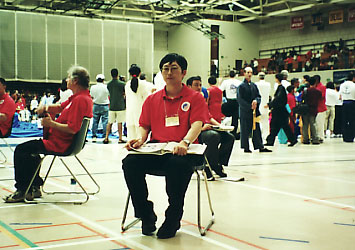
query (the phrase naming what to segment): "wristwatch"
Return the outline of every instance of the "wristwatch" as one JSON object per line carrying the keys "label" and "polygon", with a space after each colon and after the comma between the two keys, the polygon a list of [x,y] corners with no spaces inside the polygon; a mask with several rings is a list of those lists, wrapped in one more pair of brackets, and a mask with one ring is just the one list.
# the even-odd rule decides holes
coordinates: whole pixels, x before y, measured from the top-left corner
{"label": "wristwatch", "polygon": [[183,138],[185,139],[181,140],[187,144],[187,147],[189,147],[191,143],[190,140]]}

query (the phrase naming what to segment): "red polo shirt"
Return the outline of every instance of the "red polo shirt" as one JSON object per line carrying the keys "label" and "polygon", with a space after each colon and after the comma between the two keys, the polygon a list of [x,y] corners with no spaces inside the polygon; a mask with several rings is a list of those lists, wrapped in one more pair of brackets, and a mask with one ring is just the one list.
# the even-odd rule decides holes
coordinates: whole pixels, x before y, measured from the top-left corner
{"label": "red polo shirt", "polygon": [[[145,101],[142,108],[142,111],[139,122],[140,126],[150,130],[152,132],[151,136],[151,140],[155,140],[159,142],[180,141],[185,137],[192,124],[197,121],[205,122],[208,111],[207,105],[203,97],[200,93],[189,88],[183,84],[183,88],[177,97],[171,98],[166,95],[165,88],[149,96]],[[179,125],[166,127],[165,125],[166,115],[168,118],[177,114],[179,118]]]}
{"label": "red polo shirt", "polygon": [[0,113],[2,113],[6,115],[7,116],[7,120],[3,122],[0,123],[0,131],[3,136],[7,133],[11,126],[13,116],[16,110],[16,106],[14,100],[6,93],[0,97]]}
{"label": "red polo shirt", "polygon": [[[61,106],[63,109],[60,115],[57,119],[56,122],[63,124],[67,124],[75,133],[79,131],[84,117],[93,117],[93,102],[89,92],[89,90],[83,90],[73,95],[66,101],[61,104]],[[50,128],[49,133],[48,139],[44,139],[43,142],[46,150],[56,152],[65,152],[71,144],[74,135],[67,133],[62,132],[56,129]]]}
{"label": "red polo shirt", "polygon": [[318,105],[318,113],[326,111],[327,109],[325,102],[326,100],[325,101],[326,91],[326,87],[320,82],[316,85],[316,89],[317,89],[322,92],[322,97]]}

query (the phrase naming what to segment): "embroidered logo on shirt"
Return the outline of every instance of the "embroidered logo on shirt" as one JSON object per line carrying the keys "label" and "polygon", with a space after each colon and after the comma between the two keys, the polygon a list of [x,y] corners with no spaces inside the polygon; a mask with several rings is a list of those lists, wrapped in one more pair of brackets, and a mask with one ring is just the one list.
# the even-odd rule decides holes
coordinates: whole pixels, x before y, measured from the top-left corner
{"label": "embroidered logo on shirt", "polygon": [[183,104],[182,102],[181,109],[181,110],[186,112],[187,111],[188,111],[190,107],[190,103],[188,102],[184,102]]}

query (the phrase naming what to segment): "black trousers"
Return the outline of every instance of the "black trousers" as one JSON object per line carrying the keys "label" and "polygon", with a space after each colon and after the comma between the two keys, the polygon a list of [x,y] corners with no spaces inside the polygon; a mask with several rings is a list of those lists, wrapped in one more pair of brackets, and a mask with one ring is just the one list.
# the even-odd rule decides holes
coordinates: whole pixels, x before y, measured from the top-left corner
{"label": "black trousers", "polygon": [[231,132],[236,138],[237,134],[238,125],[239,113],[239,104],[237,100],[231,99],[227,99],[227,102],[230,103],[230,107],[231,106],[233,111],[232,116],[232,126],[234,126],[234,130]]}
{"label": "black trousers", "polygon": [[342,116],[343,120],[342,121],[343,142],[352,142],[354,141],[355,133],[355,101],[351,101],[345,100],[343,101]]}
{"label": "black trousers", "polygon": [[278,114],[273,114],[272,117],[270,124],[270,134],[266,137],[267,144],[274,145],[275,138],[279,132],[281,128],[283,129],[287,137],[290,142],[294,142],[296,139],[290,128],[289,123],[289,117],[287,116],[278,116]]}
{"label": "black trousers", "polygon": [[200,143],[206,143],[207,147],[205,154],[212,169],[217,172],[222,172],[222,165],[227,166],[231,155],[234,143],[235,138],[231,133],[223,131],[207,130],[206,131],[202,131],[198,138]]}
{"label": "black trousers", "polygon": [[[15,182],[15,187],[20,191],[25,191],[27,188],[38,166],[41,162],[41,158],[39,154],[48,152],[45,148],[42,140],[33,140],[20,144],[17,146],[14,152],[14,160],[15,178],[16,184]],[[36,176],[32,185],[35,186],[39,186],[43,185],[43,180],[39,177],[39,170]]]}
{"label": "black trousers", "polygon": [[252,134],[252,140],[253,146],[255,150],[264,148],[264,146],[262,142],[262,139],[260,127],[259,123],[256,123],[256,129],[252,131],[253,123],[253,116],[251,115],[246,115],[244,116],[240,116],[240,132],[241,148],[244,149],[249,150],[249,135]]}
{"label": "black trousers", "polygon": [[131,196],[135,212],[135,217],[144,219],[145,218],[150,218],[153,212],[153,206],[152,202],[147,200],[148,196],[148,190],[146,180],[145,178],[146,174],[161,175],[165,176],[166,184],[166,192],[168,196],[169,205],[165,213],[166,220],[173,223],[178,222],[181,220],[183,213],[184,199],[186,191],[193,173],[192,167],[203,163],[203,156],[197,155],[193,155],[179,156],[171,154],[160,155],[130,154],[122,161],[125,180]]}
{"label": "black trousers", "polygon": [[336,135],[341,135],[342,133],[342,105],[335,105],[335,111],[334,128],[333,133]]}

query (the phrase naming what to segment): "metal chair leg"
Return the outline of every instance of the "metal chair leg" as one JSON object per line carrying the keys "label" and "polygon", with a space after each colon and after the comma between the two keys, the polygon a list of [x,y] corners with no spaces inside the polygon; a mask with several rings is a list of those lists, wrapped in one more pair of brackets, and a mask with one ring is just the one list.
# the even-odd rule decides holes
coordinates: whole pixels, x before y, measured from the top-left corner
{"label": "metal chair leg", "polygon": [[[3,164],[7,162],[7,157],[6,156],[2,151],[1,149],[0,152],[3,156],[4,157],[4,161],[1,161],[0,163]],[[5,144],[6,144],[9,149],[10,147],[10,149],[13,153],[14,151],[12,148],[7,142],[4,138],[1,138]]]}
{"label": "metal chair leg", "polygon": [[197,197],[198,195],[197,201],[197,205],[198,215],[197,213],[198,228],[201,236],[205,236],[207,231],[209,230],[214,223],[215,219],[214,216],[214,212],[212,206],[212,204],[208,187],[207,181],[207,177],[205,171],[202,171],[202,172],[204,176],[205,185],[208,199],[210,212],[211,212],[211,218],[209,221],[209,222],[206,227],[202,227],[201,222],[201,192],[200,183],[201,179],[199,174],[197,170],[195,172],[197,176]]}
{"label": "metal chair leg", "polygon": [[123,216],[121,224],[121,232],[124,232],[129,229],[135,225],[140,221],[142,220],[138,218],[137,218],[126,226],[124,225],[127,217],[128,210],[130,198],[130,193],[128,193],[128,196],[126,202]]}
{"label": "metal chair leg", "polygon": [[[94,192],[87,192],[84,187],[61,157],[59,157],[62,163],[68,171],[79,186],[81,190],[82,191],[54,191],[50,192],[45,190],[45,184],[51,170],[54,162],[57,156],[54,156],[49,168],[44,179],[44,182],[42,187],[42,191],[47,194],[84,194],[85,198],[82,200],[72,200],[50,201],[29,201],[25,199],[26,204],[27,203],[66,203],[81,204],[86,203],[89,199],[89,195],[93,195],[98,193],[100,191],[100,187],[98,184],[82,163],[76,155],[75,157],[84,170],[96,186],[97,190]],[[26,191],[25,196],[30,190],[30,188],[40,168],[41,164],[40,163]]]}
{"label": "metal chair leg", "polygon": [[[208,187],[206,174],[204,170],[202,170],[203,176],[204,174],[205,185],[208,199],[209,207],[211,214],[211,218],[208,223],[206,227],[202,227],[201,222],[201,186],[200,188],[201,179],[198,170],[193,171],[196,173],[197,177],[197,219],[198,229],[200,233],[201,236],[205,236],[207,231],[209,230],[214,223],[215,222],[214,211],[212,207],[212,204]],[[125,223],[127,216],[130,198],[130,193],[128,193],[128,196],[126,202],[122,220],[121,225],[121,232],[125,232],[126,231],[138,223],[140,221],[139,217],[127,225],[125,227]]]}

